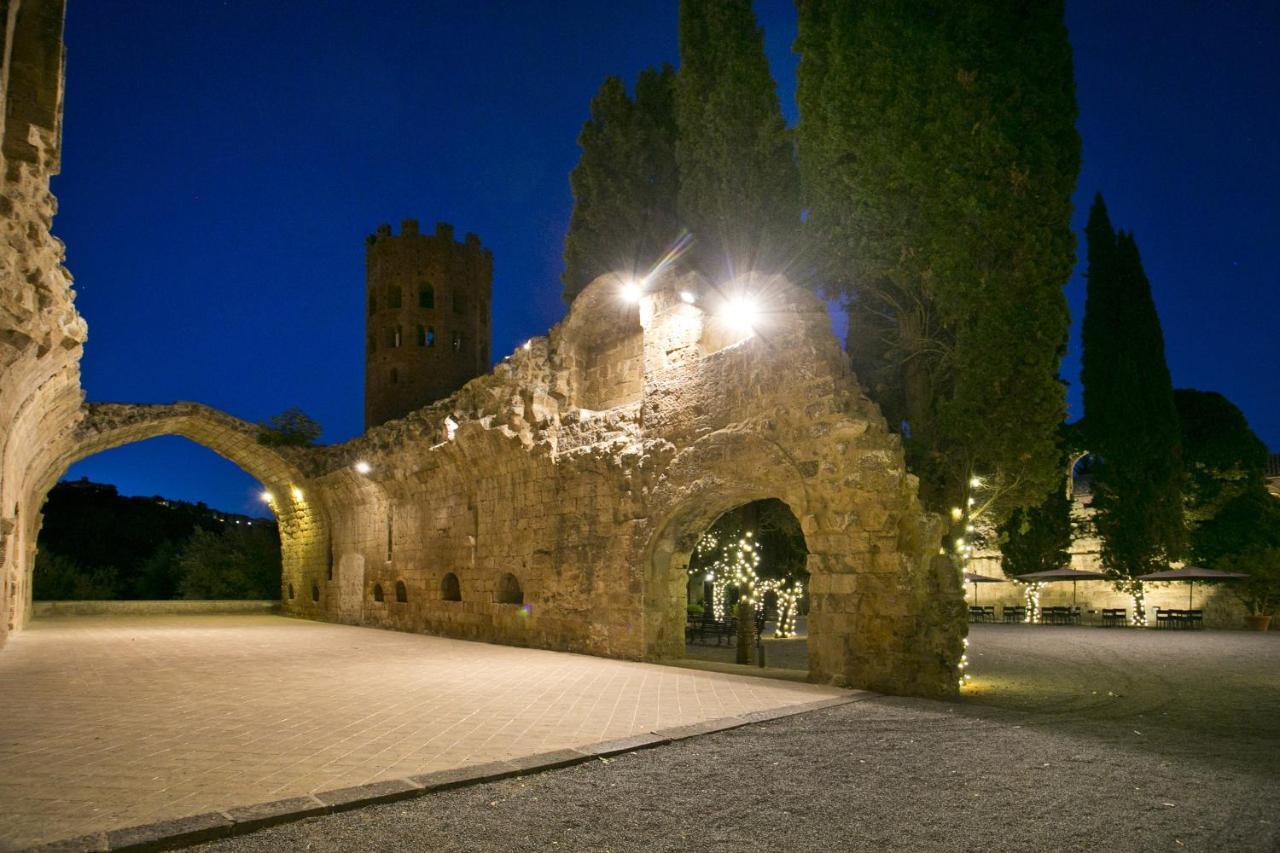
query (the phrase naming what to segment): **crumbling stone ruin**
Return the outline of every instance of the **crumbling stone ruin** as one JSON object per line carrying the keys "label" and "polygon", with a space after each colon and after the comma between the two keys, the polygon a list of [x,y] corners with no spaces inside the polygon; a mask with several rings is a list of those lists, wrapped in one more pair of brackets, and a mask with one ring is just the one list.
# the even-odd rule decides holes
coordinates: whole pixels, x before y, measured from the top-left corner
{"label": "crumbling stone ruin", "polygon": [[[257,443],[255,426],[195,403],[158,406],[83,404],[77,367],[86,328],[75,312],[60,245],[48,232],[54,205],[46,184],[56,165],[61,79],[60,0],[10,0],[5,35],[14,60],[5,69],[5,230],[0,339],[0,428],[4,429],[0,516],[6,625],[20,628],[30,611],[30,575],[43,496],[71,463],[101,450],[161,434],[181,434],[229,458],[261,480],[279,520],[283,549],[282,606],[292,616],[641,660],[683,654],[687,565],[696,539],[721,513],[756,499],[779,498],[793,511],[805,534],[810,576],[809,653],[811,679],[901,694],[950,696],[957,690],[965,620],[959,573],[940,552],[941,523],[922,511],[898,441],[850,371],[820,300],[778,277],[750,277],[717,287],[693,274],[657,276],[634,301],[620,298],[621,280],[603,276],[578,296],[565,320],[449,396],[374,427],[351,442],[320,448],[271,448]],[[759,303],[760,319],[747,327],[724,317],[725,300],[745,292]],[[36,87],[51,110],[22,112],[11,82]],[[8,145],[15,114],[33,117],[20,132],[30,147]],[[488,350],[487,303],[473,343]]]}

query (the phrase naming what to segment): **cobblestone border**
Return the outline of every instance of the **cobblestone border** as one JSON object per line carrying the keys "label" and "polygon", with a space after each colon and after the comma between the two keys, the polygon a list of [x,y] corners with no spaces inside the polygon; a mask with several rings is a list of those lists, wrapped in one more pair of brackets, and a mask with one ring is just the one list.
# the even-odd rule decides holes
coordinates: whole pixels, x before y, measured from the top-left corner
{"label": "cobblestone border", "polygon": [[102,851],[151,851],[170,850],[253,831],[314,816],[335,813],[503,779],[557,769],[643,749],[653,748],[695,737],[874,698],[877,694],[864,691],[848,691],[847,695],[722,718],[571,748],[362,785],[107,831],[52,842],[29,849],[34,853],[98,853]]}

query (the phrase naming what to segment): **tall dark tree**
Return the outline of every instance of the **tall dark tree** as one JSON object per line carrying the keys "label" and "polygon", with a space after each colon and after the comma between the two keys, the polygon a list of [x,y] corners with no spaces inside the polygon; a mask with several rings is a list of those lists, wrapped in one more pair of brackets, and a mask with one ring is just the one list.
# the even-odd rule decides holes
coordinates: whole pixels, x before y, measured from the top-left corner
{"label": "tall dark tree", "polygon": [[999,529],[999,543],[1002,567],[1006,574],[1014,577],[1029,573],[1064,568],[1070,561],[1070,548],[1072,541],[1071,501],[1067,493],[1065,476],[1039,505],[1024,509],[1016,509]]}
{"label": "tall dark tree", "polygon": [[1267,491],[1265,477],[1268,449],[1251,429],[1243,413],[1222,394],[1179,388],[1173,392],[1180,423],[1185,475],[1183,498],[1188,533],[1187,556],[1198,564],[1212,566],[1227,560],[1234,565],[1247,564],[1255,553],[1280,547],[1280,500]]}
{"label": "tall dark tree", "polygon": [[564,248],[563,296],[567,303],[600,274],[617,271],[644,274],[679,234],[676,212],[677,174],[675,155],[675,71],[668,65],[643,71],[637,81],[635,98],[631,99],[621,78],[608,76],[591,102],[591,114],[578,139],[582,154],[569,179],[575,201]]}
{"label": "tall dark tree", "polygon": [[1114,230],[1100,194],[1093,205],[1086,231],[1088,258],[1086,310],[1083,322],[1082,377],[1086,434],[1094,460],[1092,480],[1094,523],[1100,539],[1102,564],[1134,596],[1138,621],[1144,621],[1140,583],[1133,581],[1136,576],[1163,568],[1181,555],[1185,540],[1182,493],[1183,476],[1181,430],[1165,355],[1163,337],[1149,283],[1133,235]]}
{"label": "tall dark tree", "polygon": [[676,155],[679,168],[678,208],[683,222],[693,235],[692,262],[714,280],[745,270],[781,271],[793,259],[795,235],[800,222],[799,181],[793,146],[764,51],[763,37],[748,0],[682,0],[679,13],[680,68],[676,98],[677,134]]}
{"label": "tall dark tree", "polygon": [[845,299],[850,318],[848,346],[857,372],[892,424],[901,425],[911,469],[921,477],[924,501],[938,511],[969,507],[997,525],[1015,508],[1036,506],[1060,478],[1057,430],[1065,415],[1065,392],[1057,374],[1070,326],[1063,290],[1075,260],[1070,205],[1080,162],[1072,63],[1061,2],[902,0],[800,0],[797,137],[808,239],[821,272],[817,284]]}

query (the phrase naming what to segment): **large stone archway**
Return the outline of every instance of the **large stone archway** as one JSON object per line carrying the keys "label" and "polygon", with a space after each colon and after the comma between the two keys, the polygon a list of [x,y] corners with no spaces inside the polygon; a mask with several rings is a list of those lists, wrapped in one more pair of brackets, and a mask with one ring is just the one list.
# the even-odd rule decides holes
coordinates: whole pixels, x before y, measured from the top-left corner
{"label": "large stone archway", "polygon": [[172,404],[91,403],[84,405],[74,428],[57,439],[37,445],[24,479],[32,485],[23,502],[34,510],[25,522],[31,526],[25,537],[28,549],[19,586],[26,592],[14,602],[14,624],[24,625],[30,614],[31,571],[34,565],[35,544],[40,522],[39,510],[50,488],[73,463],[110,449],[164,435],[182,436],[215,452],[254,476],[274,496],[271,505],[279,525],[284,578],[312,574],[305,569],[327,563],[328,528],[324,506],[307,497],[306,476],[300,464],[305,462],[305,450],[268,447],[257,441],[259,427],[202,404],[183,402]]}

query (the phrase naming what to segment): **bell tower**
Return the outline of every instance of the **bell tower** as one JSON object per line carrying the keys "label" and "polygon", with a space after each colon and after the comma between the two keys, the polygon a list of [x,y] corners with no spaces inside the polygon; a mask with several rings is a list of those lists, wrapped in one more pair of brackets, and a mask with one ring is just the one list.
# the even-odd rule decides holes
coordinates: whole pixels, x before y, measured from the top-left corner
{"label": "bell tower", "polygon": [[397,418],[451,394],[468,381],[489,371],[492,256],[475,234],[468,233],[462,242],[454,241],[452,225],[437,223],[434,234],[420,234],[417,219],[404,219],[398,236],[386,223],[366,238],[366,308],[365,430]]}

